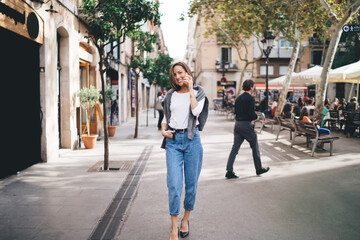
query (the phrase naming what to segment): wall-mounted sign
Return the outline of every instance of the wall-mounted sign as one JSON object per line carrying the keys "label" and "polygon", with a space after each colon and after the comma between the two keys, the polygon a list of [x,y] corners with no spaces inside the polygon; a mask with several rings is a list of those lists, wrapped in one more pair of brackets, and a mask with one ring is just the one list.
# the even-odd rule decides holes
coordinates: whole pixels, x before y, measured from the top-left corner
{"label": "wall-mounted sign", "polygon": [[43,45],[44,37],[44,23],[41,17],[26,3],[21,1],[11,0],[2,0],[0,3],[0,27],[7,29],[38,43]]}
{"label": "wall-mounted sign", "polygon": [[220,98],[224,95],[223,94],[229,98],[237,96],[236,95],[236,81],[227,81],[224,83],[219,82],[221,81],[217,81],[217,97]]}
{"label": "wall-mounted sign", "polygon": [[343,30],[345,33],[352,32],[360,32],[360,25],[345,25],[343,26]]}

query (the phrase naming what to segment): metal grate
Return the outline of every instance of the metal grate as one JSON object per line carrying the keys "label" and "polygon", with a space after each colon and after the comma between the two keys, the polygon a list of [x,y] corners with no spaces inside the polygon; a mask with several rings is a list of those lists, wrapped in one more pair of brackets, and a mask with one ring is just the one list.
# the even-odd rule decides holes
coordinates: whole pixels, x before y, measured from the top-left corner
{"label": "metal grate", "polygon": [[88,171],[89,172],[112,172],[116,171],[125,172],[130,172],[135,162],[136,161],[122,161],[110,160],[109,163],[109,170],[103,170],[103,161],[99,161],[91,167]]}

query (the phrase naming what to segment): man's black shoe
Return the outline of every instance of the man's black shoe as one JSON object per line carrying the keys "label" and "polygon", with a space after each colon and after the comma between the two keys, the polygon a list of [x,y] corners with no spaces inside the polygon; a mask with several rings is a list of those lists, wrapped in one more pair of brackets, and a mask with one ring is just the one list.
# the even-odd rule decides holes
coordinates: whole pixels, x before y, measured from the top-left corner
{"label": "man's black shoe", "polygon": [[256,174],[259,175],[260,175],[269,171],[270,169],[270,167],[266,167],[259,170],[256,170]]}
{"label": "man's black shoe", "polygon": [[236,173],[229,171],[227,171],[225,176],[227,179],[238,178],[238,176],[234,174]]}

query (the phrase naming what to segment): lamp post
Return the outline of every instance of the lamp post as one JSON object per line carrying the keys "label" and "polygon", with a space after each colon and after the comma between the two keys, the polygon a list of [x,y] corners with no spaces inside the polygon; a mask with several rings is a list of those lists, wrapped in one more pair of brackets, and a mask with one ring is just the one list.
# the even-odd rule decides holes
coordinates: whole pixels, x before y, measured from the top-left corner
{"label": "lamp post", "polygon": [[265,35],[263,40],[261,41],[263,44],[263,52],[266,58],[266,86],[265,95],[266,101],[265,99],[266,106],[265,104],[267,110],[268,107],[268,94],[269,96],[268,87],[268,70],[269,56],[273,47],[273,43],[275,38],[272,34],[272,31],[268,31]]}
{"label": "lamp post", "polygon": [[228,71],[230,63],[226,61],[222,61],[221,64],[222,76],[220,80],[220,82],[222,86],[222,107],[225,107],[225,101],[224,97],[225,93],[225,85],[227,81],[226,76],[225,78],[225,73]]}

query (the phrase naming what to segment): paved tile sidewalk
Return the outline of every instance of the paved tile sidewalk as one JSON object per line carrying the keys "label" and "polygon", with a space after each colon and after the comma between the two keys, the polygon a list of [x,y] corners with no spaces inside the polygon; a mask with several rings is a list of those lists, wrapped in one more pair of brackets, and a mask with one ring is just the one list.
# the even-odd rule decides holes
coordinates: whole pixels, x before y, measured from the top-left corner
{"label": "paved tile sidewalk", "polygon": [[[72,151],[64,149],[60,150],[60,158],[54,162],[36,164],[18,174],[0,181],[0,239],[43,240],[52,239],[77,240],[88,239],[93,230],[97,225],[118,190],[131,169],[130,167],[126,171],[110,172],[89,172],[88,170],[98,162],[103,160],[103,141],[98,141],[95,149],[89,150],[81,149]],[[116,135],[110,139],[110,167],[119,162],[135,163],[143,149],[147,145],[160,145],[161,138],[156,127],[157,119],[153,119],[153,112],[149,110],[149,127],[145,127],[146,119],[146,112],[141,113],[139,133],[139,139],[133,139],[134,127],[134,118],[117,129]]]}

